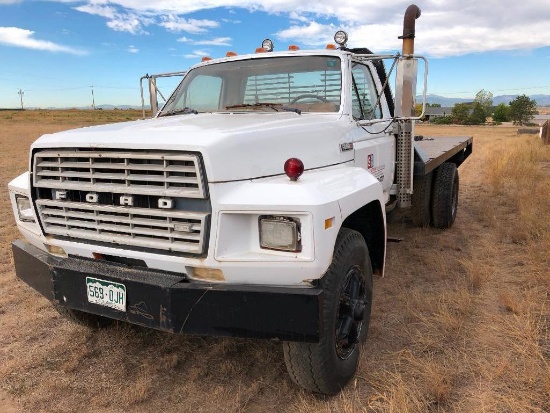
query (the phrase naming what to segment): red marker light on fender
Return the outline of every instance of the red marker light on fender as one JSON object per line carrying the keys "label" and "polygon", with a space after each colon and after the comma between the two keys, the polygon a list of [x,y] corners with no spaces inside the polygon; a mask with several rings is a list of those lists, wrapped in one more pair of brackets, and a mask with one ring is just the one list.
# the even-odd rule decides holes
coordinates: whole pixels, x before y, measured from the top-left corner
{"label": "red marker light on fender", "polygon": [[292,181],[297,181],[302,174],[304,170],[304,164],[300,159],[296,158],[289,158],[284,165],[284,170],[286,174],[290,179]]}

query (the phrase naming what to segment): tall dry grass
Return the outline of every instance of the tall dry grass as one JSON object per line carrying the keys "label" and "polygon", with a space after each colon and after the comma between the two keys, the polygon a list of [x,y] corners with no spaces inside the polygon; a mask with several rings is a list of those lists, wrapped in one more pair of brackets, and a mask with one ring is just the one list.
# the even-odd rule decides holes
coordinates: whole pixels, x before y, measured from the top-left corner
{"label": "tall dry grass", "polygon": [[[388,233],[404,241],[388,244],[386,278],[376,278],[371,326],[356,377],[337,397],[314,396],[297,388],[288,377],[279,343],[251,340],[206,338],[176,336],[122,324],[96,333],[64,321],[47,302],[15,278],[11,264],[0,256],[0,401],[17,412],[193,412],[394,412],[398,413],[451,412],[550,412],[550,315],[549,216],[550,148],[541,146],[534,136],[518,136],[514,128],[421,126],[417,132],[424,135],[474,135],[474,153],[460,169],[461,187],[458,217],[451,230],[416,229],[406,221],[397,220],[389,225]],[[79,123],[74,114],[47,113],[24,119],[0,112],[0,142],[6,150],[0,165],[2,185],[27,166],[28,146],[37,134],[72,127]],[[2,256],[8,256],[9,242],[17,235],[10,215],[1,216]],[[82,124],[106,121],[105,113],[85,113]],[[1,205],[8,209],[7,199],[0,198]]]}

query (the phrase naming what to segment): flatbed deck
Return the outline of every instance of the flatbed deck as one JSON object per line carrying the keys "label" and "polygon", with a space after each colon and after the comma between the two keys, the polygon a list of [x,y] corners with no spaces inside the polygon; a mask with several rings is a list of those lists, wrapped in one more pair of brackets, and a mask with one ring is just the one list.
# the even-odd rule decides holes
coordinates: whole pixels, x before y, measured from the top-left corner
{"label": "flatbed deck", "polygon": [[414,142],[415,152],[414,175],[426,175],[432,171],[444,162],[449,161],[454,163],[458,166],[472,153],[473,137],[469,136],[451,137],[436,137],[423,136],[416,137]]}

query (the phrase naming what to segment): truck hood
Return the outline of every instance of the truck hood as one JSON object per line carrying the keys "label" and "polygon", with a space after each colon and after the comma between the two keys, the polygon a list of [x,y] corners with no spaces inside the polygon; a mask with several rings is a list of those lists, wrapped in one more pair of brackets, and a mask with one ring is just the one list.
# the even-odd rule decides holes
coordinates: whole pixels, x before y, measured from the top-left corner
{"label": "truck hood", "polygon": [[204,160],[208,182],[221,182],[257,178],[283,173],[283,165],[288,158],[296,157],[302,160],[306,170],[345,162],[353,159],[353,151],[340,151],[341,144],[350,141],[349,130],[352,125],[349,119],[338,114],[297,114],[292,112],[264,113],[217,113],[191,114],[81,128],[42,136],[32,145],[32,149],[47,148],[94,148],[170,150],[200,152]]}

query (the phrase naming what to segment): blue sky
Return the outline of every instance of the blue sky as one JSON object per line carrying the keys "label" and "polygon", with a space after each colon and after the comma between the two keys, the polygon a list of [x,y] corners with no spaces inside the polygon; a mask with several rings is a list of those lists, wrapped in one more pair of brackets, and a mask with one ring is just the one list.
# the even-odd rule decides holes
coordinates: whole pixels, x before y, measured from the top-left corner
{"label": "blue sky", "polygon": [[[341,28],[349,31],[349,47],[368,47],[376,52],[396,52],[400,50],[403,14],[410,2],[393,1],[388,4],[373,0],[82,0],[0,0],[0,108],[20,106],[20,88],[26,107],[71,107],[92,105],[92,87],[96,104],[140,105],[139,78],[147,73],[182,71],[205,56],[220,57],[230,50],[241,54],[253,52],[267,36],[274,40],[276,50],[283,50],[293,43],[304,49],[322,48],[331,41],[335,31]],[[423,13],[417,21],[416,52],[430,58],[428,93],[452,97],[472,97],[482,88],[495,94],[550,94],[550,2],[506,0],[428,0],[417,2]],[[172,85],[166,80],[161,86],[166,93]]]}

